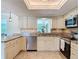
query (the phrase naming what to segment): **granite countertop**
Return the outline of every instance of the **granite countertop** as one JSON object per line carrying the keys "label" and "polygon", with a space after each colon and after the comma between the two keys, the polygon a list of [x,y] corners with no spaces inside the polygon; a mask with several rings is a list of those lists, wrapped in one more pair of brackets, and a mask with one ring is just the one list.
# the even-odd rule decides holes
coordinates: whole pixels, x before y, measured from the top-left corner
{"label": "granite countertop", "polygon": [[9,36],[1,37],[1,42],[5,42],[4,43],[8,42],[17,38],[22,37],[22,35],[20,34],[16,34]]}
{"label": "granite countertop", "polygon": [[72,38],[71,34],[67,33],[38,33],[37,36],[57,36],[55,37],[59,36],[65,38],[70,38],[68,39]]}
{"label": "granite countertop", "polygon": [[57,36],[56,33],[38,33],[37,36],[50,36],[48,37],[53,36]]}
{"label": "granite countertop", "polygon": [[51,37],[51,36],[54,37],[59,37],[59,38],[70,42],[72,38],[71,34],[69,33],[40,33],[39,32],[38,37],[43,36],[44,36],[48,37],[46,36]]}
{"label": "granite countertop", "polygon": [[78,41],[76,40],[71,40],[72,43],[78,44]]}

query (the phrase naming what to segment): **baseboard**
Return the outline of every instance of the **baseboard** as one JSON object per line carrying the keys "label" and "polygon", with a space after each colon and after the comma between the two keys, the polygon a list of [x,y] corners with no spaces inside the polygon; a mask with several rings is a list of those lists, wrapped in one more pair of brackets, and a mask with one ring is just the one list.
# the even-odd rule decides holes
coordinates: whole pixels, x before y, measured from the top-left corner
{"label": "baseboard", "polygon": [[27,50],[27,52],[38,51],[36,50]]}
{"label": "baseboard", "polygon": [[62,58],[63,57],[64,59],[68,59],[60,52],[59,52]]}
{"label": "baseboard", "polygon": [[25,50],[20,50],[18,53],[13,59],[17,58],[15,57],[18,56],[21,52],[25,52]]}

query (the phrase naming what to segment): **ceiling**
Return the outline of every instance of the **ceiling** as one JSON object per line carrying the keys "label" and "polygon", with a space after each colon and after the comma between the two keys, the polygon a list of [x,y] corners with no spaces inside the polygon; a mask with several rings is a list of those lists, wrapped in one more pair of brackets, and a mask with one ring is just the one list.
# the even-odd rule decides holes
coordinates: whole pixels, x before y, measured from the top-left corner
{"label": "ceiling", "polygon": [[37,14],[37,16],[56,16],[63,15],[67,13],[75,8],[79,7],[78,6],[78,0],[69,0],[59,9],[44,9],[40,10],[42,9],[35,10],[31,10],[34,15],[34,13]]}
{"label": "ceiling", "polygon": [[[59,15],[64,15],[66,13],[72,10],[72,9],[77,8],[78,5],[78,0],[68,0],[65,2],[65,4],[62,5],[62,7],[58,9],[30,9],[26,5],[24,1],[24,0],[3,0],[1,2],[6,2],[8,5],[5,5],[4,7],[2,7],[3,5],[1,7],[2,7],[2,9],[7,10],[5,8],[8,8],[9,5],[12,10],[15,10],[15,12],[17,12],[19,13],[18,15],[21,13],[21,14],[27,14],[27,12],[30,12],[30,14],[34,15],[34,16],[59,16]],[[42,1],[46,2],[49,1],[49,3],[52,3],[53,2],[54,4],[57,4],[60,0],[42,0]],[[41,0],[32,0],[38,2],[41,1]],[[13,5],[13,7],[10,6]],[[31,0],[29,0],[30,2]],[[15,7],[13,8],[13,7]],[[7,2],[8,2],[8,3]],[[3,3],[2,3],[3,4]],[[6,6],[6,7],[5,7]],[[16,8],[15,8],[16,7]]]}
{"label": "ceiling", "polygon": [[69,0],[24,0],[25,3],[28,9],[59,9]]}

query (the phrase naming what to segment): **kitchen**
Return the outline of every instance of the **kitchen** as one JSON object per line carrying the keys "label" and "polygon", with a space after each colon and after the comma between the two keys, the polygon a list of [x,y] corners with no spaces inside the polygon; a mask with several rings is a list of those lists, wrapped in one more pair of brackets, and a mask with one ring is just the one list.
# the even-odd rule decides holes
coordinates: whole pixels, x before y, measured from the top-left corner
{"label": "kitchen", "polygon": [[[63,7],[61,7],[59,11],[56,7],[52,9],[51,7],[47,9],[45,8],[47,7],[41,6],[40,8],[32,6],[30,8],[29,6],[26,2],[28,1],[24,0],[2,0],[1,3],[2,3],[1,8],[1,39],[1,54],[2,58],[0,59],[45,59],[43,58],[48,59],[78,59],[78,11],[77,0],[69,0],[65,2],[67,3],[63,2],[64,3],[65,3]],[[27,0],[29,1],[33,2],[31,0]],[[55,1],[57,2],[59,0]],[[42,1],[45,2],[47,1]],[[73,7],[72,5],[73,3]]]}

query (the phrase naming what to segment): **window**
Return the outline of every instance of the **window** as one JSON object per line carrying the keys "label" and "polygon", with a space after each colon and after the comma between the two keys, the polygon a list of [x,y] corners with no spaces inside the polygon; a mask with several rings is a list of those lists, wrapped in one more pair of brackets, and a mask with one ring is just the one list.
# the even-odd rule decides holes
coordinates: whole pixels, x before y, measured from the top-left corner
{"label": "window", "polygon": [[5,15],[1,15],[1,33],[7,34],[7,19]]}
{"label": "window", "polygon": [[37,25],[37,31],[43,33],[47,33],[51,32],[52,23],[52,19],[48,18],[38,18]]}

